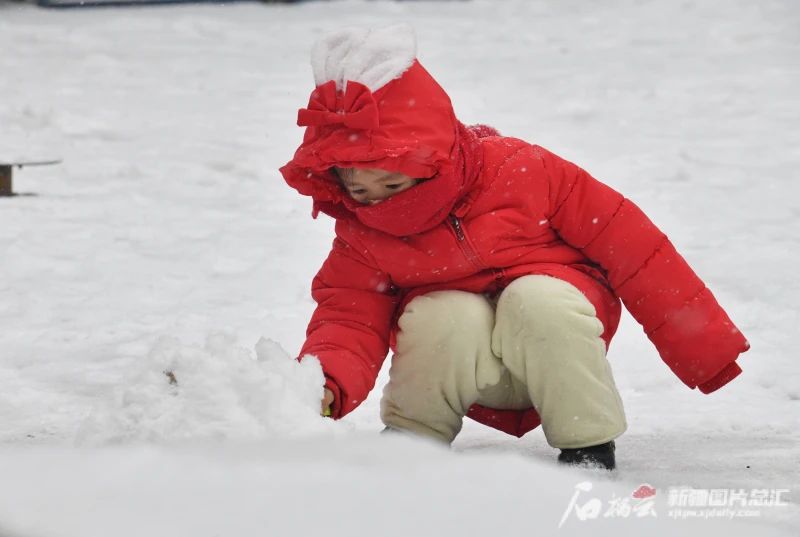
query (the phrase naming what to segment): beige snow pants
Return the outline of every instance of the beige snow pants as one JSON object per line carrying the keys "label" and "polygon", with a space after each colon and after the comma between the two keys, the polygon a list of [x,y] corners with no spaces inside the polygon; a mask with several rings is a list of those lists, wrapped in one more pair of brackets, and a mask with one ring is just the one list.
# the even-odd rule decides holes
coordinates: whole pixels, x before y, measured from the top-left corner
{"label": "beige snow pants", "polygon": [[597,319],[594,307],[579,290],[567,282],[549,276],[533,275],[516,279],[500,294],[496,306],[482,295],[459,291],[438,291],[416,297],[408,305],[400,318],[396,349],[381,403],[381,418],[388,427],[451,443],[461,429],[463,418],[473,403],[497,409],[518,409],[537,408],[547,442],[555,448],[578,448],[604,443],[621,435],[626,429],[624,410],[606,357],[602,323]]}

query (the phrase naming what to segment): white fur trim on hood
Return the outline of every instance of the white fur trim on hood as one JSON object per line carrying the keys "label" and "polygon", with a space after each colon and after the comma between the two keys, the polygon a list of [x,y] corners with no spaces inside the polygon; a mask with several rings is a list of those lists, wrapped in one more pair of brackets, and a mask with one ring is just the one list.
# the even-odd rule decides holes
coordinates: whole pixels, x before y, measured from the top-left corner
{"label": "white fur trim on hood", "polygon": [[317,41],[312,48],[311,59],[316,86],[332,80],[336,82],[337,89],[344,90],[347,80],[360,82],[372,91],[376,91],[390,81],[401,76],[413,63],[416,57],[416,38],[413,28],[405,23],[376,29],[348,28],[329,33]]}

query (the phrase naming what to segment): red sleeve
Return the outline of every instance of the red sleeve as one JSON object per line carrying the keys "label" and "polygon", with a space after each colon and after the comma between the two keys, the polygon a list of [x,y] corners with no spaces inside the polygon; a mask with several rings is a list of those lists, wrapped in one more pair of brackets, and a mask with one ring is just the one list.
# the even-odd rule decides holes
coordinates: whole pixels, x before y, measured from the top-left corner
{"label": "red sleeve", "polygon": [[312,297],[318,303],[307,328],[307,337],[299,356],[312,355],[319,359],[326,378],[326,386],[334,393],[335,399],[331,409],[333,418],[340,418],[352,411],[365,399],[372,388],[388,351],[390,324],[397,304],[388,275],[377,269],[364,252],[337,237],[329,255],[312,283]]}
{"label": "red sleeve", "polygon": [[663,360],[687,386],[694,388],[699,385],[705,393],[716,390],[734,378],[741,371],[735,361],[739,354],[749,349],[749,344],[710,292],[669,240],[635,204],[573,164],[537,147],[550,180],[550,223],[564,241],[577,248],[606,271],[611,286],[654,344]]}

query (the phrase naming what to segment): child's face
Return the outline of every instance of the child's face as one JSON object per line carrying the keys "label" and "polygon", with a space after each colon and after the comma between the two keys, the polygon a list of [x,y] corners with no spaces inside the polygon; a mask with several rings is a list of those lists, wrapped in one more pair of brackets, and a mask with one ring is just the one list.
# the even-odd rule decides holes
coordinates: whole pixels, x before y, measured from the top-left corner
{"label": "child's face", "polygon": [[394,172],[378,169],[334,168],[335,171],[349,195],[358,202],[366,204],[376,204],[398,193],[413,187],[419,182],[408,176],[398,172]]}

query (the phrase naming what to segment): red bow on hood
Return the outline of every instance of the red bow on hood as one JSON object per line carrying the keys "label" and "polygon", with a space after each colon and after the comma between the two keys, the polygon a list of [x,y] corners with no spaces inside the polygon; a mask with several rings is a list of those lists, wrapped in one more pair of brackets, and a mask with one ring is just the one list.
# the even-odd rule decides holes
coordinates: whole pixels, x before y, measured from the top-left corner
{"label": "red bow on hood", "polygon": [[348,82],[345,92],[337,91],[335,81],[330,81],[318,87],[312,92],[308,108],[299,110],[297,122],[298,126],[316,126],[341,124],[347,127],[355,129],[376,129],[379,125],[378,108],[372,93],[366,86],[358,82]]}

